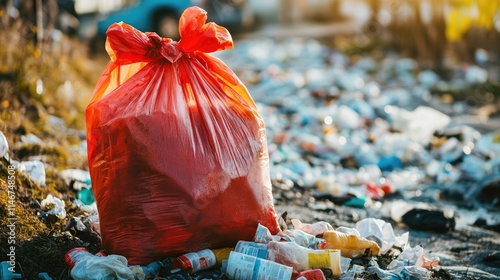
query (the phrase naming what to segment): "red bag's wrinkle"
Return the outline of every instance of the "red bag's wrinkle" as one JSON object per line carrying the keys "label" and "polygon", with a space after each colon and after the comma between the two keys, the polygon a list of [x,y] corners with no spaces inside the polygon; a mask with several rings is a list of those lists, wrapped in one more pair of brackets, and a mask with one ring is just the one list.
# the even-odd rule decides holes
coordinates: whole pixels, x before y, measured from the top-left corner
{"label": "red bag's wrinkle", "polygon": [[236,95],[243,98],[244,102],[252,106],[255,110],[255,114],[258,115],[257,111],[256,106],[247,89],[241,82],[231,69],[225,65],[221,60],[209,54],[199,53],[198,58],[203,60],[209,72],[211,72],[218,80],[219,78],[219,83],[225,87],[229,87],[231,89],[224,88],[224,92],[231,91],[237,93]]}
{"label": "red bag's wrinkle", "polygon": [[106,33],[107,37],[107,49],[108,53],[114,62],[119,65],[124,65],[136,62],[148,62],[156,58],[153,51],[155,47],[148,36],[144,33],[139,31],[127,24],[121,22],[119,23],[115,23],[111,25]]}
{"label": "red bag's wrinkle", "polygon": [[[209,151],[201,156],[213,158],[218,165],[233,178],[239,177],[247,174],[249,167],[261,145],[259,142],[255,141],[261,123],[260,118],[256,118],[253,113],[253,108],[244,103],[237,93],[228,88],[225,89],[212,74],[196,61],[192,61],[185,60],[186,64],[180,62],[180,68],[185,69],[180,76],[181,81],[188,78],[193,82],[184,84],[189,86],[184,89],[184,93],[188,95],[186,99],[188,103],[196,104],[197,110],[190,110],[191,114],[195,112],[200,113],[200,119],[194,122],[202,124],[205,129],[203,139],[208,139]],[[233,133],[227,134],[228,130]]]}
{"label": "red bag's wrinkle", "polygon": [[104,96],[107,88],[110,86],[111,74],[112,71],[116,66],[111,60],[106,66],[98,80],[89,104],[89,105],[98,100]]}
{"label": "red bag's wrinkle", "polygon": [[203,9],[196,7],[190,7],[184,11],[184,12],[181,16],[179,24],[179,30],[181,39],[179,42],[179,47],[183,52],[190,53],[197,51],[202,52],[211,52],[233,48],[232,38],[229,32],[224,28],[212,22],[206,24],[207,14]]}

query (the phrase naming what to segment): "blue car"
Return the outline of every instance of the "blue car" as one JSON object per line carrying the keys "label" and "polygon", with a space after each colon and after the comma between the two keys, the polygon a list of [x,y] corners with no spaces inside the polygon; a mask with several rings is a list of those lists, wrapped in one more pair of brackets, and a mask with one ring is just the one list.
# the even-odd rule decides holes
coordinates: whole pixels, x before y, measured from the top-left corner
{"label": "blue car", "polygon": [[161,36],[175,39],[179,39],[178,28],[178,23],[180,16],[185,9],[191,6],[198,6],[206,10],[208,14],[208,21],[212,21],[231,30],[235,30],[248,27],[252,22],[252,18],[244,0],[143,0],[134,0],[122,9],[103,16],[97,23],[97,31],[99,36],[104,37],[109,26],[114,23],[122,21],[144,32],[153,31],[157,33]]}

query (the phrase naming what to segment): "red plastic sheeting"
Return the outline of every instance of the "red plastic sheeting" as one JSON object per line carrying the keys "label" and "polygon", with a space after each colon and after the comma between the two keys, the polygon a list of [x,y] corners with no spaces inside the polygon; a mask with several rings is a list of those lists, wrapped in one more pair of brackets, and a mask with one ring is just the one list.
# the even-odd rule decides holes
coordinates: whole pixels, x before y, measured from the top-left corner
{"label": "red plastic sheeting", "polygon": [[184,12],[180,20],[180,34],[182,39],[178,42],[159,37],[156,33],[143,33],[124,23],[114,24],[108,28],[106,47],[111,59],[98,81],[86,113],[89,169],[99,213],[103,249],[127,257],[130,264],[141,264],[205,248],[218,248],[234,246],[238,240],[251,240],[259,223],[269,228],[273,234],[279,232],[272,197],[265,126],[248,91],[238,78],[222,61],[206,53],[233,47],[232,38],[226,29],[213,23],[206,23],[206,12],[198,7],[190,7]]}

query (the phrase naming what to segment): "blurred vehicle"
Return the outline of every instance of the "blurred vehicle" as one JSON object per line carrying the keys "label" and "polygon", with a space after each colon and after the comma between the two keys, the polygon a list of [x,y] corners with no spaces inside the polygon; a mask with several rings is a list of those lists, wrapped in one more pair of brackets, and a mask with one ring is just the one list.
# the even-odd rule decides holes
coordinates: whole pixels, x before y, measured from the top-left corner
{"label": "blurred vehicle", "polygon": [[107,29],[113,23],[122,21],[144,32],[149,31],[153,31],[157,33],[161,36],[175,39],[179,39],[178,28],[178,24],[180,16],[185,9],[191,6],[198,6],[206,10],[208,14],[208,21],[212,21],[231,30],[239,30],[249,27],[252,23],[252,16],[250,10],[247,6],[245,0],[133,0],[120,9],[101,16],[97,23],[97,35],[104,38]]}

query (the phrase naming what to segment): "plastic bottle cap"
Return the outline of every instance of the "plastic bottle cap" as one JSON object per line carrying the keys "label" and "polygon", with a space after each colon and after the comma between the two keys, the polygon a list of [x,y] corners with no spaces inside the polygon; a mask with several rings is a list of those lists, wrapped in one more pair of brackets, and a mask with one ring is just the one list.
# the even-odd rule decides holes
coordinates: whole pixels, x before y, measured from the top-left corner
{"label": "plastic bottle cap", "polygon": [[192,269],[192,265],[190,261],[185,255],[181,255],[175,259],[172,265],[173,268],[179,268],[184,270],[188,270],[190,273]]}
{"label": "plastic bottle cap", "polygon": [[75,265],[75,260],[72,259],[71,254],[77,252],[77,251],[84,252],[90,252],[85,248],[81,247],[77,247],[72,249],[67,252],[66,251],[65,257],[65,261],[70,269],[72,269]]}

